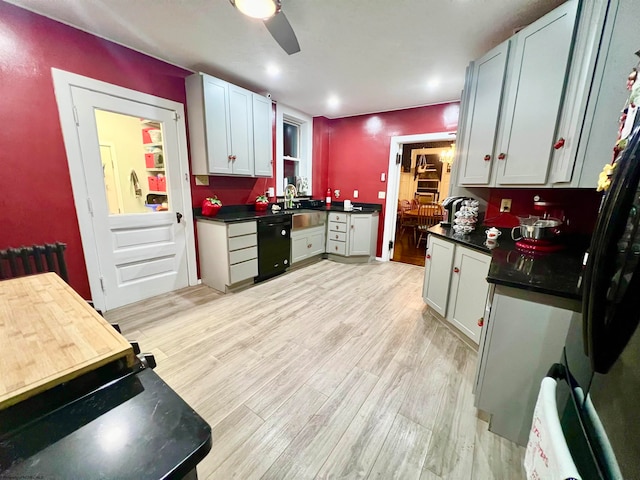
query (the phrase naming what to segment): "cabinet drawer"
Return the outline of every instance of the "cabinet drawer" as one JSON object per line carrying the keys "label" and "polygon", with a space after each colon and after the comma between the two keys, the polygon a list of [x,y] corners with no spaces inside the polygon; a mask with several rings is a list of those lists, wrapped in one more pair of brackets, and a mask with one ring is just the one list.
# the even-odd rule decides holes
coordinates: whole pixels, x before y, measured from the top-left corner
{"label": "cabinet drawer", "polygon": [[229,251],[240,250],[238,249],[243,249],[257,245],[257,234],[251,234],[235,237],[229,238],[228,243]]}
{"label": "cabinet drawer", "polygon": [[256,259],[257,257],[257,246],[247,248],[229,252],[229,260],[231,265],[247,261],[247,260]]}
{"label": "cabinet drawer", "polygon": [[343,232],[339,231],[331,231],[329,234],[328,239],[342,242],[346,242],[347,235]]}
{"label": "cabinet drawer", "polygon": [[346,223],[347,221],[347,214],[341,213],[329,213],[329,221],[331,222],[335,222]]}
{"label": "cabinet drawer", "polygon": [[233,265],[231,265],[229,269],[230,275],[230,284],[234,284],[238,282],[252,278],[258,275],[258,262],[256,258],[251,260]]}
{"label": "cabinet drawer", "polygon": [[333,222],[333,221],[329,223],[329,231],[345,232],[347,231],[347,227],[346,223],[341,223]]}
{"label": "cabinet drawer", "polygon": [[346,256],[346,243],[333,240],[330,239],[327,244],[327,253],[337,254],[340,255]]}
{"label": "cabinet drawer", "polygon": [[257,231],[257,223],[254,221],[250,222],[234,223],[228,225],[228,237],[234,237],[258,232]]}

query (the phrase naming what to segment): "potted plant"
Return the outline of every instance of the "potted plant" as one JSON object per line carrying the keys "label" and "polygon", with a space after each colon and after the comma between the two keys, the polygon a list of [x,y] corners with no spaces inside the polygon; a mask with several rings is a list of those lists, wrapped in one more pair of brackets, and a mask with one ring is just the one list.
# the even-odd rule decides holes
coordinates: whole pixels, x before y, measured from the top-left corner
{"label": "potted plant", "polygon": [[269,203],[269,201],[266,195],[262,194],[257,196],[255,202],[255,210],[258,211],[266,211]]}
{"label": "potted plant", "polygon": [[205,216],[212,217],[216,215],[222,206],[222,202],[215,196],[213,197],[208,197],[203,200],[202,205],[202,214]]}

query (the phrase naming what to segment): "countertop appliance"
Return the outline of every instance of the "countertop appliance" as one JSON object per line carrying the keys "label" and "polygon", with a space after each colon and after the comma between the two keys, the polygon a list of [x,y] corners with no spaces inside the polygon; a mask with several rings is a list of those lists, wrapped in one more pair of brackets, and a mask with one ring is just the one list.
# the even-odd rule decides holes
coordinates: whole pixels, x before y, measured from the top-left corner
{"label": "countertop appliance", "polygon": [[258,219],[257,225],[258,235],[258,276],[254,278],[256,283],[285,272],[290,265],[292,216],[291,214],[286,214],[281,216],[270,216]]}
{"label": "countertop appliance", "polygon": [[567,336],[563,358],[555,376],[558,380],[558,408],[564,435],[572,457],[583,479],[640,479],[640,415],[637,410],[640,396],[640,331],[637,327],[640,320],[640,206],[640,114],[635,119],[626,147],[618,158],[610,186],[603,199],[591,243],[583,279],[582,314],[575,314]]}
{"label": "countertop appliance", "polygon": [[473,200],[469,197],[459,196],[451,196],[453,197],[448,197],[443,200],[442,204],[444,211],[444,219],[439,225],[446,226],[451,226],[455,217],[455,213],[461,209],[463,205],[463,201],[468,199]]}

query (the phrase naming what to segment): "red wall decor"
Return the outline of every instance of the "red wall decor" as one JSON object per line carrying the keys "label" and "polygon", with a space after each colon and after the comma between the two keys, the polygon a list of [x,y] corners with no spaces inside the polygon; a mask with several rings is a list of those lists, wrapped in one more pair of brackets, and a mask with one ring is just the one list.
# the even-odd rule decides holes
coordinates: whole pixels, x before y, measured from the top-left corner
{"label": "red wall decor", "polygon": [[[460,104],[456,102],[408,109],[328,120],[329,125],[324,127],[328,132],[328,150],[320,149],[320,143],[314,142],[314,169],[316,158],[326,158],[328,170],[325,184],[321,184],[318,190],[314,179],[314,192],[321,192],[313,196],[321,198],[326,189],[340,190],[341,194],[340,200],[349,199],[360,202],[385,204],[386,200],[378,199],[378,192],[387,192],[387,181],[381,181],[381,174],[388,171],[391,137],[403,135],[456,131]],[[382,250],[381,245],[384,226],[384,209],[380,217],[378,237],[377,256],[381,255]],[[353,190],[359,190],[359,199],[353,199]]]}
{"label": "red wall decor", "polygon": [[[534,209],[534,197],[539,196],[541,201],[553,203],[557,205],[553,210],[562,210],[569,222],[565,227],[566,231],[581,234],[591,234],[594,227],[601,199],[603,194],[592,189],[501,189],[491,189],[491,190],[484,222],[486,226],[506,227],[513,227],[519,225],[518,216],[537,215],[541,216],[544,212]],[[500,213],[501,199],[512,199],[511,212]]]}

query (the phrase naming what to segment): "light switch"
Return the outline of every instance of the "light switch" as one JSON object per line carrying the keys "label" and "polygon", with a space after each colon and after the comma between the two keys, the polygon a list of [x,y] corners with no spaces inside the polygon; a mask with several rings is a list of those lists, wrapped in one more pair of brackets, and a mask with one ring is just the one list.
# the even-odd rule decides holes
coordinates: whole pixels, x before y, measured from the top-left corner
{"label": "light switch", "polygon": [[267,196],[271,198],[275,196],[275,194],[274,187],[269,187],[268,189]]}
{"label": "light switch", "polygon": [[353,194],[353,198],[358,198],[359,193],[358,190],[354,190]]}
{"label": "light switch", "polygon": [[381,173],[381,177],[380,177],[382,182],[384,182],[386,179],[386,173],[382,172],[384,173]]}
{"label": "light switch", "polygon": [[384,191],[379,191],[378,194],[378,198],[381,199],[385,199],[386,195],[386,192]]}

